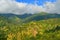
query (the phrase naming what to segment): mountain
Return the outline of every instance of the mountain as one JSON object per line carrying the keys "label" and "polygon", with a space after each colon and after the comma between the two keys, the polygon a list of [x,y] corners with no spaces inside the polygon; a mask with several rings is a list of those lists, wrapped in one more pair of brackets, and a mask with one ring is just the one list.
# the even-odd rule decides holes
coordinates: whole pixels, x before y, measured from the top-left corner
{"label": "mountain", "polygon": [[[29,14],[25,13],[27,14],[18,15],[10,13],[2,14],[0,14],[0,16],[4,16],[5,17],[11,21],[13,22],[14,21],[19,21],[20,19],[20,22],[24,22],[24,23],[28,22],[33,21],[45,20],[53,18],[60,18],[60,14],[54,13],[56,14],[50,13],[41,12],[41,13]],[[16,20],[17,19],[19,20]]]}
{"label": "mountain", "polygon": [[32,16],[32,14],[26,14],[18,15],[10,13],[0,13],[0,18],[1,16],[0,20],[5,20],[9,23],[18,24],[18,23],[22,23],[22,20],[30,16]]}
{"label": "mountain", "polygon": [[24,19],[23,21],[26,22],[34,21],[45,20],[53,18],[60,18],[60,14],[53,14],[49,13],[51,14],[47,13],[36,13],[38,14],[33,14],[33,15]]}
{"label": "mountain", "polygon": [[[46,20],[34,21],[27,23],[22,24],[22,25],[19,23],[18,23],[15,21],[14,20],[19,20],[19,18],[17,19],[17,17],[13,17],[12,19],[15,23],[16,22],[16,24],[12,23],[8,23],[4,17],[0,17],[0,39],[3,40],[8,40],[6,39],[12,40],[10,39],[14,40],[18,39],[16,40],[27,40],[25,39],[32,40],[59,40],[60,38],[60,18],[57,18],[57,21],[56,18],[48,19]],[[11,19],[10,22],[12,22]],[[21,39],[21,37],[22,37],[22,38]]]}
{"label": "mountain", "polygon": [[[12,14],[0,14],[0,39],[3,40],[60,40],[60,14],[51,14],[45,13],[41,12],[43,13],[31,14],[33,15],[29,14],[18,15]],[[24,22],[24,23],[23,24],[23,22]],[[26,24],[26,22],[27,22],[27,23]],[[22,37],[22,38],[21,39],[21,37]]]}
{"label": "mountain", "polygon": [[27,13],[19,15],[14,14],[10,13],[0,13],[0,16],[8,17],[7,18],[16,16],[22,19],[26,18],[27,17],[32,16],[32,14],[27,14]]}

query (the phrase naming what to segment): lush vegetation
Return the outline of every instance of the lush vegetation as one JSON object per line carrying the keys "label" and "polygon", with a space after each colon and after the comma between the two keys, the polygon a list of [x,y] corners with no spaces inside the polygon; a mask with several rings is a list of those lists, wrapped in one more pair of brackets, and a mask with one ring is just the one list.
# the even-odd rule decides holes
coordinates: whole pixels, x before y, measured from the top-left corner
{"label": "lush vegetation", "polygon": [[37,21],[33,21],[26,23],[21,23],[21,19],[17,17],[9,18],[8,19],[4,17],[0,17],[0,40],[60,40],[60,18],[53,18],[42,20]]}

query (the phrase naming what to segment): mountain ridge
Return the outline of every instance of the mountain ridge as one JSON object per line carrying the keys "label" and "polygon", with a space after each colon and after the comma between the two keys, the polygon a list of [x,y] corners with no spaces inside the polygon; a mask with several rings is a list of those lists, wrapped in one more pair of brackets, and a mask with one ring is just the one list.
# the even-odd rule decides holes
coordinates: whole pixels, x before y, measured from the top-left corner
{"label": "mountain ridge", "polygon": [[[13,20],[15,19],[16,21],[15,17],[19,19],[21,22],[25,23],[26,22],[35,21],[44,20],[52,18],[60,18],[60,14],[55,14],[57,13],[54,14],[50,13],[52,14],[48,13],[40,12],[42,13],[30,14],[25,13],[27,14],[18,15],[10,13],[8,14],[9,13],[4,14],[0,14],[0,16],[6,17],[7,19],[12,20]],[[12,19],[10,19],[10,18],[11,18]]]}

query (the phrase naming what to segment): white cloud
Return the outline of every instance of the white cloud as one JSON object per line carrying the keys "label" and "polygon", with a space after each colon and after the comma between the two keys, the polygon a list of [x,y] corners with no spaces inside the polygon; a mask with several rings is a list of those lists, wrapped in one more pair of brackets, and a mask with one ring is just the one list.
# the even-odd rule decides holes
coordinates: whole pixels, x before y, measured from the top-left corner
{"label": "white cloud", "polygon": [[21,3],[22,2],[19,3],[14,0],[0,0],[0,13],[11,13],[18,14],[29,13],[33,13],[46,12],[53,12],[54,8],[55,8],[54,4],[50,2],[45,2],[47,3],[43,5],[45,6],[33,5],[33,4]]}
{"label": "white cloud", "polygon": [[11,10],[15,9],[16,4],[14,4],[16,3],[11,0],[0,0],[0,12],[2,13],[6,13],[11,12]]}
{"label": "white cloud", "polygon": [[51,13],[56,13],[53,11],[57,10],[55,8],[55,3],[50,2],[46,2],[44,5],[46,12]]}
{"label": "white cloud", "polygon": [[60,14],[60,0],[57,0],[56,5],[56,12]]}
{"label": "white cloud", "polygon": [[29,13],[38,13],[44,11],[45,11],[43,7],[41,6],[29,4],[30,5],[25,6],[28,8],[24,9],[27,11],[24,12]]}

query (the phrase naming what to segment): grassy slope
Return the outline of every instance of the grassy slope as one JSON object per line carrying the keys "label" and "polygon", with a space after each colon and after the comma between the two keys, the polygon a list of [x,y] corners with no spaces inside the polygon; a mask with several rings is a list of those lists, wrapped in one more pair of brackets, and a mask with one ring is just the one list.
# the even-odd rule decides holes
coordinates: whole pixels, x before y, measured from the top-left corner
{"label": "grassy slope", "polygon": [[[11,23],[8,23],[7,21],[2,21],[2,22],[0,21],[0,24],[2,24],[2,26],[0,25],[0,39],[2,36],[3,38],[7,38],[9,40],[10,39],[10,40],[60,40],[60,18],[52,18],[52,19],[47,19],[47,20],[33,21],[28,23],[24,23],[21,25],[20,24],[14,24],[11,22]],[[6,20],[3,18],[2,20]],[[5,23],[4,22],[5,22]],[[4,24],[4,25],[3,25]]]}

